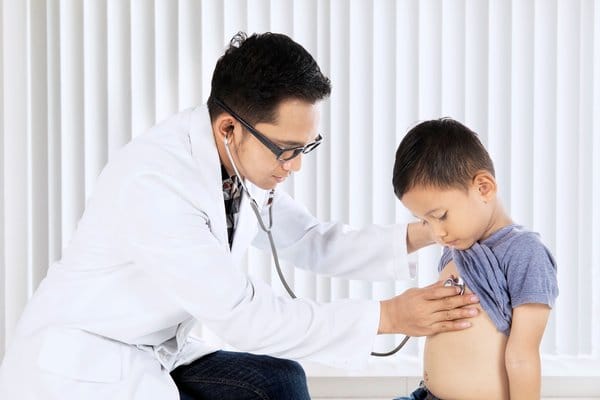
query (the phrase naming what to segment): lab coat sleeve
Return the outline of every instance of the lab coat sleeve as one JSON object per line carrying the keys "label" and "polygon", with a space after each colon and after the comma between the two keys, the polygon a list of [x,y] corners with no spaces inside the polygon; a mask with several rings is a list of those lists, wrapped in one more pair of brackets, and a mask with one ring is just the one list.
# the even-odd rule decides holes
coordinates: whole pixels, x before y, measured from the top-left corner
{"label": "lab coat sleeve", "polygon": [[250,352],[294,359],[307,359],[342,368],[364,368],[379,325],[379,302],[367,300],[346,300],[322,304],[306,299],[292,299],[276,296],[268,285],[259,280],[251,280],[242,269],[233,264],[225,243],[218,242],[211,232],[208,217],[183,187],[177,186],[172,179],[155,173],[140,175],[128,182],[119,200],[123,220],[125,241],[137,266],[154,281],[168,301],[174,301],[227,342],[240,350]]}
{"label": "lab coat sleeve", "polygon": [[[363,280],[399,280],[415,278],[415,268],[410,266],[407,258],[406,237],[406,224],[401,224],[385,226],[371,225],[359,230],[340,223],[323,223],[316,219],[304,206],[293,199],[285,192],[278,190],[273,201],[273,221],[272,234],[280,257],[301,268],[324,275]],[[266,234],[260,230],[252,244],[269,252],[269,242]],[[268,208],[264,207],[262,211],[264,220],[268,220]]]}

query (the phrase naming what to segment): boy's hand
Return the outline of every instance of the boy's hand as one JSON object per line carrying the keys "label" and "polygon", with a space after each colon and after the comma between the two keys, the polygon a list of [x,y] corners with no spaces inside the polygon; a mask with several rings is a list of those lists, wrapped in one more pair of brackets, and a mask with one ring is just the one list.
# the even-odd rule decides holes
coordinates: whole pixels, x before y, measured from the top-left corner
{"label": "boy's hand", "polygon": [[473,307],[463,307],[480,301],[474,294],[458,295],[460,288],[442,286],[444,282],[440,281],[423,288],[412,288],[397,296],[387,300],[381,301],[380,321],[378,333],[400,333],[410,336],[427,336],[446,331],[462,330],[471,326],[470,322],[463,320],[478,315],[478,309]]}

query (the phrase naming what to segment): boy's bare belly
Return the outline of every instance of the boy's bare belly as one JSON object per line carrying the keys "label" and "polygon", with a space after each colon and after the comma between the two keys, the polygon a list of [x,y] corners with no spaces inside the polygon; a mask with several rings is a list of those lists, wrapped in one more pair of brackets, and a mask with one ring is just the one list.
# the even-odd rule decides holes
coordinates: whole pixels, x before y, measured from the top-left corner
{"label": "boy's bare belly", "polygon": [[[438,397],[445,400],[450,400],[454,399],[467,400],[473,399],[482,400],[508,399],[508,385],[504,362],[504,355],[507,337],[498,330],[485,312],[478,306],[480,312],[477,317],[471,319],[472,326],[466,330],[455,332],[447,332],[427,337],[425,346],[424,359],[424,377],[425,383],[429,390]],[[443,270],[440,275],[440,279],[445,279],[452,274],[458,276],[455,265],[452,260]],[[471,293],[468,287],[465,293]]]}

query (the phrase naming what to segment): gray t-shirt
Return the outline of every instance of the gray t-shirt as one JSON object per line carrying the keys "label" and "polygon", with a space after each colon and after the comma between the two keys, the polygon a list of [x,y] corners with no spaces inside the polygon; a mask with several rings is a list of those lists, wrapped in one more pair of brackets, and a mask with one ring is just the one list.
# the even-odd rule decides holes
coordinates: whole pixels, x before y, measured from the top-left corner
{"label": "gray t-shirt", "polygon": [[480,299],[480,304],[499,330],[505,334],[509,335],[512,318],[512,309],[525,303],[541,303],[553,307],[558,291],[555,262],[550,252],[540,241],[539,234],[529,231],[518,225],[509,225],[498,230],[485,240],[475,243],[471,248],[464,250],[445,248],[438,267],[439,272],[453,259],[457,267],[458,272],[468,286]]}

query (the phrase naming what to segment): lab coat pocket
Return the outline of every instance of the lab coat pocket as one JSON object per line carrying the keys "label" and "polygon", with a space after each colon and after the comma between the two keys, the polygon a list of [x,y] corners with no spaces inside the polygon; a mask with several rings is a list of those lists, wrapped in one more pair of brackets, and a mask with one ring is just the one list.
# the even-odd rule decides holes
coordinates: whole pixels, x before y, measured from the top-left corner
{"label": "lab coat pocket", "polygon": [[72,379],[80,381],[108,383],[114,383],[120,381],[123,376],[123,362],[126,352],[130,351],[127,345],[77,329],[50,329],[43,338],[37,361],[39,367],[44,370]]}

